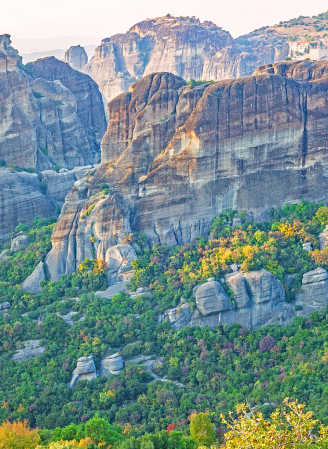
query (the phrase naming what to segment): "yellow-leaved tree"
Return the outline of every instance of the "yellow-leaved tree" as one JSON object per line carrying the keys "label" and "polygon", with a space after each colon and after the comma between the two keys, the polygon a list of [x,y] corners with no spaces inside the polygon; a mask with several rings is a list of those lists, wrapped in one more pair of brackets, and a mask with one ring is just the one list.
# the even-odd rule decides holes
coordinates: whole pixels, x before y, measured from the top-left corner
{"label": "yellow-leaved tree", "polygon": [[0,427],[0,449],[35,449],[36,445],[40,442],[40,437],[37,429],[30,429],[27,420],[23,421],[19,421],[12,423],[8,421],[2,423]]}
{"label": "yellow-leaved tree", "polygon": [[282,411],[278,409],[272,413],[269,420],[264,419],[262,413],[253,413],[246,404],[239,404],[236,408],[238,415],[235,419],[230,411],[228,420],[221,414],[222,422],[226,425],[229,430],[225,435],[225,443],[224,447],[228,449],[267,449],[271,448],[280,449],[313,448],[328,449],[328,428],[321,425],[318,432],[314,432],[318,426],[318,421],[313,419],[313,412],[304,412],[304,405],[296,402],[291,402],[286,398],[283,403],[287,406],[287,411]]}

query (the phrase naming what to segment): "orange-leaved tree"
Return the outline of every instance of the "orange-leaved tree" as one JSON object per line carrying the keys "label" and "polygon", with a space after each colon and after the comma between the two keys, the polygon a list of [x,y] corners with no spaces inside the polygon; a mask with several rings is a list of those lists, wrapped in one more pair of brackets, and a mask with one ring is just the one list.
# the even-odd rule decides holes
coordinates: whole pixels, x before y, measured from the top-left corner
{"label": "orange-leaved tree", "polygon": [[12,423],[8,421],[2,423],[0,427],[0,449],[35,449],[36,445],[40,442],[40,437],[37,429],[30,429],[27,420],[23,421],[19,421]]}

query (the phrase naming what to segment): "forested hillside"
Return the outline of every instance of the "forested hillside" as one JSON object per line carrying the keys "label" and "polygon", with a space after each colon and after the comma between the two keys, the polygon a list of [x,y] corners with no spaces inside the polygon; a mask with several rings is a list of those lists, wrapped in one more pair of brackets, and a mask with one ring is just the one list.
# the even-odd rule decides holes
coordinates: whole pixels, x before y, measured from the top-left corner
{"label": "forested hillside", "polygon": [[[50,236],[53,225],[37,220],[34,228],[19,227],[29,239],[28,247],[18,252],[7,252],[8,258],[0,261],[1,299],[11,303],[11,309],[0,317],[1,356],[0,361],[0,420],[29,420],[31,426],[54,431],[52,439],[66,439],[64,427],[71,424],[82,425],[97,414],[116,427],[122,439],[147,433],[157,433],[173,423],[177,430],[188,431],[190,415],[194,412],[208,412],[217,428],[222,426],[220,415],[234,409],[235,405],[247,399],[251,407],[257,406],[267,417],[286,396],[306,403],[323,423],[328,424],[327,402],[328,398],[328,309],[316,312],[308,318],[296,317],[293,324],[284,327],[273,325],[253,330],[237,325],[220,325],[215,329],[188,326],[175,332],[166,319],[158,324],[158,316],[168,308],[178,306],[182,298],[194,309],[193,287],[214,276],[219,281],[235,262],[245,271],[265,269],[276,275],[284,284],[288,301],[292,303],[296,292],[300,290],[302,274],[319,266],[328,267],[328,250],[319,250],[319,235],[328,223],[328,207],[303,201],[299,206],[288,206],[271,212],[272,221],[258,223],[245,221],[245,214],[231,211],[223,214],[214,220],[209,239],[200,238],[195,242],[171,248],[159,245],[150,248],[145,234],[126,235],[126,241],[137,245],[138,258],[132,263],[135,273],[130,283],[130,292],[135,292],[138,287],[149,287],[147,294],[118,293],[110,300],[96,296],[94,291],[106,289],[106,264],[99,260],[86,260],[73,275],[62,277],[59,282],[43,281],[41,294],[23,292],[19,284],[45,256],[51,245]],[[68,387],[78,357],[93,355],[97,369],[103,356],[118,351],[124,359],[124,368],[118,376],[110,375],[108,379],[99,377],[92,381],[78,381],[75,388]],[[37,357],[20,361],[10,359],[29,340],[37,340],[45,350]],[[60,317],[72,312],[72,327]],[[292,286],[285,283],[286,275],[295,274]],[[303,250],[304,242],[312,243],[313,251]],[[234,295],[227,289],[232,301]]]}

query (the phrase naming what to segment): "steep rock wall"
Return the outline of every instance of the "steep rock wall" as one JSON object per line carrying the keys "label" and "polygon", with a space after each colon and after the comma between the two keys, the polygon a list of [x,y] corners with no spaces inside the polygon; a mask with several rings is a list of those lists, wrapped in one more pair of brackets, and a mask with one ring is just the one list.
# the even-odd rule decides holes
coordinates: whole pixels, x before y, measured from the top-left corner
{"label": "steep rock wall", "polygon": [[[180,77],[167,73],[148,75],[131,87],[130,92],[120,95],[108,104],[109,125],[102,143],[102,163],[90,182],[75,187],[79,200],[70,201],[70,207],[77,208],[83,201],[84,207],[92,196],[101,191],[105,182],[114,196],[119,194],[122,202],[129,211],[129,218],[125,216],[132,230],[146,232],[154,241],[171,245],[191,241],[200,235],[206,235],[212,219],[223,211],[229,209],[246,210],[257,219],[265,218],[269,209],[288,203],[297,203],[303,198],[313,201],[328,201],[327,180],[328,165],[327,98],[328,81],[326,75],[328,63],[317,65],[306,62],[275,65],[275,70],[288,76],[265,73],[239,79],[222,81],[212,85],[203,85],[190,89]],[[73,219],[64,210],[53,234],[53,251],[57,259],[64,261],[68,268],[78,252],[84,225]],[[78,239],[71,234],[76,249],[68,255],[63,249],[69,237],[60,234],[62,228],[72,229],[72,222],[81,233]],[[304,72],[310,73],[305,82],[294,79]],[[104,246],[112,245],[104,233],[101,237]]]}
{"label": "steep rock wall", "polygon": [[[233,41],[231,35],[213,23],[208,21],[201,23],[196,19],[169,16],[145,20],[135,25],[125,34],[118,34],[102,40],[101,45],[96,49],[94,58],[81,68],[82,72],[91,76],[97,83],[106,103],[119,94],[127,90],[131,84],[142,77],[155,72],[170,72],[187,80],[219,80],[251,75],[258,65],[284,60],[288,55],[289,47],[273,36],[265,37],[252,36],[251,40]],[[246,41],[247,45],[239,42]]]}
{"label": "steep rock wall", "polygon": [[89,149],[92,154],[91,159],[85,161],[85,164],[99,163],[100,157],[99,153],[101,140],[106,130],[106,120],[102,102],[102,98],[97,85],[89,76],[75,70],[70,65],[58,60],[53,57],[48,57],[36,61],[28,66],[32,66],[33,78],[41,78],[50,81],[60,81],[62,85],[71,91],[75,97],[76,101],[76,113],[87,138]]}

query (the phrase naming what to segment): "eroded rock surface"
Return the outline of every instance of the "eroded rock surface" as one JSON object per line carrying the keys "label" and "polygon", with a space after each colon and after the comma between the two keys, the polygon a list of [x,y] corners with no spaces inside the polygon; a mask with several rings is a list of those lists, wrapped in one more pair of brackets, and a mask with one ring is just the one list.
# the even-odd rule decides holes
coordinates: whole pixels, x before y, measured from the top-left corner
{"label": "eroded rock surface", "polygon": [[70,47],[66,52],[65,51],[64,62],[69,64],[73,69],[78,70],[88,62],[88,57],[86,52],[84,48],[79,45],[78,45]]}
{"label": "eroded rock surface", "polygon": [[323,232],[319,234],[320,248],[320,250],[322,250],[328,246],[328,226],[327,224]]}
{"label": "eroded rock surface", "polygon": [[311,313],[318,310],[322,308],[328,304],[328,272],[322,268],[318,268],[314,270],[303,274],[301,292],[296,294],[296,305],[301,306],[302,310],[298,311],[298,315],[307,316]]}
{"label": "eroded rock surface", "polygon": [[56,217],[57,215],[54,203],[41,191],[39,178],[36,174],[24,173],[12,173],[0,170],[0,238],[7,238],[9,234],[13,231],[18,224],[23,223],[32,226],[34,217]]}
{"label": "eroded rock surface", "polygon": [[170,16],[144,20],[131,27],[128,33],[115,35],[109,38],[103,39],[101,44],[95,51],[95,55],[91,61],[81,68],[82,72],[90,75],[98,84],[106,103],[121,93],[128,90],[130,85],[138,79],[151,73],[160,72],[170,72],[187,80],[219,80],[251,75],[258,65],[284,60],[288,55],[289,49],[288,45],[282,43],[272,35],[262,37],[255,35],[249,39],[234,40],[228,32],[208,21],[202,23],[197,19]]}
{"label": "eroded rock surface", "polygon": [[12,358],[13,361],[20,362],[30,358],[34,358],[40,355],[44,352],[45,352],[46,348],[42,346],[40,346],[40,340],[31,340],[24,343],[25,348],[18,350],[18,351]]}
{"label": "eroded rock surface", "polygon": [[[130,87],[130,92],[122,94],[108,104],[109,125],[102,142],[102,163],[88,184],[81,179],[70,192],[52,236],[53,247],[52,272],[56,276],[73,272],[77,263],[92,254],[92,247],[102,259],[110,248],[123,243],[124,235],[132,231],[145,232],[153,242],[172,245],[190,242],[200,235],[207,236],[212,219],[226,209],[245,210],[256,220],[264,219],[271,208],[290,203],[298,203],[302,197],[315,202],[328,200],[328,160],[326,144],[328,140],[328,120],[326,112],[326,93],[328,86],[328,62],[303,61],[274,64],[274,73],[261,73],[240,79],[220,81],[212,85],[202,85],[190,89],[180,77],[167,73],[148,75]],[[104,184],[108,185],[110,193],[103,199],[94,200]],[[81,219],[83,213],[93,203],[97,204],[88,217]],[[93,234],[96,240],[94,244],[89,241]]]}
{"label": "eroded rock surface", "polygon": [[95,364],[94,363],[93,356],[89,356],[87,357],[80,357],[77,361],[77,365],[75,369],[72,374],[72,378],[69,386],[72,388],[75,387],[77,381],[82,380],[86,380],[90,381],[96,378],[97,377]]}
{"label": "eroded rock surface", "polygon": [[30,291],[35,293],[38,294],[41,292],[42,288],[40,284],[41,284],[41,282],[46,280],[46,279],[43,267],[43,262],[41,261],[36,267],[30,276],[27,277],[21,285],[23,291]]}
{"label": "eroded rock surface", "polygon": [[108,378],[110,374],[112,374],[116,375],[120,373],[123,368],[123,360],[121,356],[117,353],[116,353],[112,355],[105,358],[105,359],[101,360],[101,364],[99,372],[100,377],[104,377]]}
{"label": "eroded rock surface", "polygon": [[166,310],[163,315],[160,315],[158,321],[160,322],[166,319],[169,321],[173,329],[177,331],[185,327],[190,324],[190,320],[192,315],[189,303],[184,303],[174,308]]}
{"label": "eroded rock surface", "polygon": [[28,246],[29,242],[28,238],[22,231],[14,235],[11,241],[11,251],[16,251],[22,247],[24,247]]}
{"label": "eroded rock surface", "polygon": [[233,309],[233,304],[220,283],[214,280],[210,279],[205,283],[198,287],[195,293],[196,303],[197,308],[203,317],[216,314],[227,311]]}

